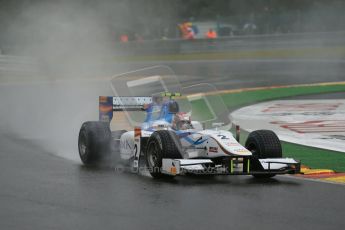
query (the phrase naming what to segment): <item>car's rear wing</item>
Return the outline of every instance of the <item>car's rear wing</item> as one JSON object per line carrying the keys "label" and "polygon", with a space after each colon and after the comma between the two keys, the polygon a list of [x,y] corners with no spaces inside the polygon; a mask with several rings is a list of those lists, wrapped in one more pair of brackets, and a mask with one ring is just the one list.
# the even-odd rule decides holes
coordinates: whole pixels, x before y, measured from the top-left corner
{"label": "car's rear wing", "polygon": [[102,121],[106,121],[110,122],[112,120],[113,116],[113,111],[140,111],[144,110],[144,105],[152,103],[152,97],[126,97],[104,96],[100,96],[99,99],[99,120]]}

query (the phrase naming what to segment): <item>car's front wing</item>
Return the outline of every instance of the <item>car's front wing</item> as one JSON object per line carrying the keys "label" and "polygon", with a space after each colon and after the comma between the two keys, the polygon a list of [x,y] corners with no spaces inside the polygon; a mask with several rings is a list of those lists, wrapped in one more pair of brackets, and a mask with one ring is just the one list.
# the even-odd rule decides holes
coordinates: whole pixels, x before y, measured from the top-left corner
{"label": "car's front wing", "polygon": [[190,174],[207,175],[244,175],[267,174],[295,174],[300,173],[301,163],[291,158],[276,158],[266,159],[244,158],[227,158],[227,163],[219,165],[215,164],[211,159],[162,159],[162,173],[175,176],[178,175]]}

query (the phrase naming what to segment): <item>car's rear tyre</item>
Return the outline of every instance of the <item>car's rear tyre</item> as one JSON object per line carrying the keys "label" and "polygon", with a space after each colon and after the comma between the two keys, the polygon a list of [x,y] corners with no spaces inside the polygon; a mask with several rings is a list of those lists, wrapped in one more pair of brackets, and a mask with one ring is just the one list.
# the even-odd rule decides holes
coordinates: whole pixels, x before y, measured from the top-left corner
{"label": "car's rear tyre", "polygon": [[[278,137],[273,131],[269,130],[257,130],[250,133],[246,141],[245,146],[248,150],[252,152],[254,158],[258,159],[271,158],[281,158],[282,156],[282,147],[280,141]],[[254,174],[253,176],[257,178],[268,178],[273,177],[276,175],[274,174]]]}
{"label": "car's rear tyre", "polygon": [[80,157],[82,162],[86,165],[96,165],[102,162],[105,157],[110,155],[111,149],[110,150],[111,144],[111,139],[112,141],[110,127],[108,122],[94,121],[89,121],[84,123],[83,123],[80,129],[78,141],[78,148]]}
{"label": "car's rear tyre", "polygon": [[147,143],[147,147],[145,153],[145,158],[147,166],[152,177],[157,178],[161,178],[172,177],[161,172],[162,162],[163,157],[164,158],[177,159],[181,159],[182,148],[180,140],[174,132],[166,130],[160,130],[154,132],[150,137]]}

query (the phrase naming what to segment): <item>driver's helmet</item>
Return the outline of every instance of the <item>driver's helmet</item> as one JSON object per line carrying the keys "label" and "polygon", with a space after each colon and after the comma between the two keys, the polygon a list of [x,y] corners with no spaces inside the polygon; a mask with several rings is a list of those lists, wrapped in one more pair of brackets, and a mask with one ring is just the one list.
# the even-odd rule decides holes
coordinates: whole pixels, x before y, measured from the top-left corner
{"label": "driver's helmet", "polygon": [[193,127],[191,123],[191,119],[189,115],[187,113],[181,112],[179,112],[175,114],[174,115],[173,121],[172,128],[176,130],[181,130],[192,129]]}

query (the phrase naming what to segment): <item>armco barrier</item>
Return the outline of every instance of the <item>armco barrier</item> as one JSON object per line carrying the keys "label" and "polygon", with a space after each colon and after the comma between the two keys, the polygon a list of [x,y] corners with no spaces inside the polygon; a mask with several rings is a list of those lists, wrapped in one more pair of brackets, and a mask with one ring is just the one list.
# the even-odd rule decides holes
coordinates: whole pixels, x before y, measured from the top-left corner
{"label": "armco barrier", "polygon": [[171,40],[158,40],[122,43],[119,42],[114,45],[118,55],[133,55],[142,54],[146,55],[169,54],[180,54],[200,52],[213,52],[239,50],[254,50],[261,49],[259,50],[280,49],[297,48],[301,47],[305,48],[314,47],[322,47],[345,46],[345,32],[341,31],[342,32],[312,33],[290,34],[264,35],[240,36],[219,38],[215,40],[200,39],[190,40],[173,39]]}
{"label": "armco barrier", "polygon": [[[179,39],[171,40],[156,40],[137,42],[120,43],[120,42],[102,45],[109,47],[110,45],[115,49],[110,49],[105,52],[102,49],[101,54],[107,57],[118,56],[149,55],[162,55],[167,54],[171,55],[178,54],[186,54],[202,52],[202,53],[213,52],[250,51],[260,50],[261,51],[268,51],[276,49],[316,48],[333,47],[336,49],[345,47],[345,31],[341,32],[292,34],[262,35],[225,37],[214,40],[201,39],[191,40],[183,40]],[[22,76],[42,74],[42,71],[49,71],[62,63],[55,63],[47,67],[47,64],[41,63],[32,57],[15,56],[5,55],[0,55],[0,77]],[[345,57],[341,52],[342,58]]]}

